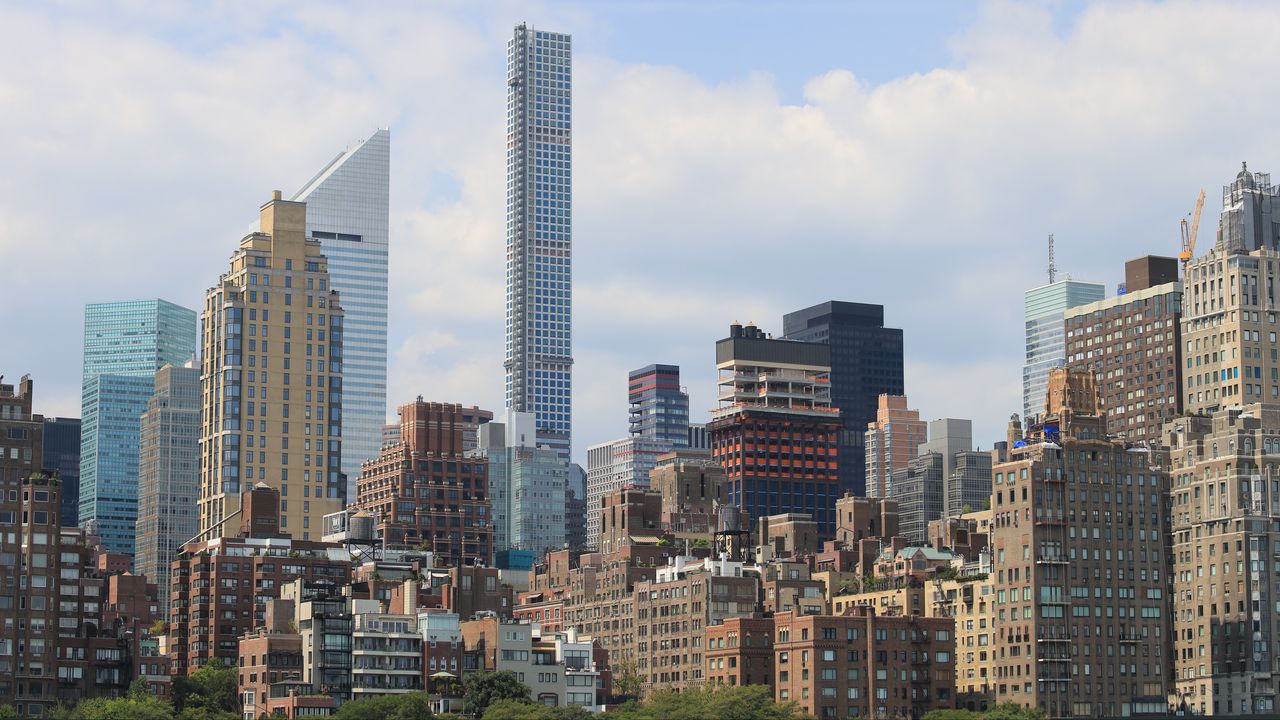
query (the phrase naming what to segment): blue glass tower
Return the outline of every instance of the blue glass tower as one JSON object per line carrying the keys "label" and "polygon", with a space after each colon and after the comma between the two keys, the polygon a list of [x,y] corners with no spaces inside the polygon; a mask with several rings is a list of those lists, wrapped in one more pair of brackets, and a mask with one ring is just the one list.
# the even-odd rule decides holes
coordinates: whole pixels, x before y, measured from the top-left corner
{"label": "blue glass tower", "polygon": [[567,461],[571,443],[571,377],[572,363],[571,324],[571,40],[568,34],[538,31],[521,23],[508,45],[507,227],[505,389],[506,406],[513,411],[534,414],[538,441],[555,449]]}
{"label": "blue glass tower", "polygon": [[104,543],[112,550],[132,554],[134,550],[139,464],[139,420],[153,391],[155,373],[166,364],[180,365],[193,358],[196,351],[196,312],[162,300],[145,300],[87,305],[85,313],[79,508],[79,524],[95,520]]}

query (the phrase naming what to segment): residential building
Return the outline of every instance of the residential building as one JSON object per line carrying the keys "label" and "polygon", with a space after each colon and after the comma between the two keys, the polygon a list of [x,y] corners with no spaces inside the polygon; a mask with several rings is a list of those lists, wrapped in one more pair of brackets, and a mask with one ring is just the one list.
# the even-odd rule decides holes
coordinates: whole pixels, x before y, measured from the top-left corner
{"label": "residential building", "polygon": [[[727,507],[726,474],[721,466],[710,463],[709,455],[680,457],[684,453],[673,453],[659,458],[659,465],[650,471],[650,486],[661,497],[661,524],[678,538],[702,539],[709,540],[719,530],[720,507],[725,507],[725,511],[738,517],[738,509]],[[737,527],[747,529],[749,521],[739,516]]]}
{"label": "residential building", "polygon": [[110,549],[129,555],[134,554],[139,450],[139,420],[153,391],[154,375],[165,364],[182,365],[196,356],[196,325],[194,312],[160,299],[85,305],[79,508],[79,524],[96,521],[96,532]]}
{"label": "residential building", "polygon": [[899,534],[910,544],[921,545],[927,542],[928,522],[942,518],[946,502],[944,456],[939,452],[926,451],[910,461],[905,471],[899,471],[892,488],[898,508]]}
{"label": "residential building", "polygon": [[1009,647],[997,648],[995,626],[996,597],[995,582],[990,573],[959,572],[954,578],[936,579],[930,592],[932,602],[927,608],[929,616],[951,618],[955,624],[956,707],[977,712],[985,711],[994,706],[993,670],[998,652],[1009,652]]}
{"label": "residential building", "polygon": [[479,447],[468,453],[469,458],[487,458],[489,470],[489,491],[494,552],[525,550],[538,557],[550,549],[562,549],[566,540],[566,492],[568,488],[569,465],[552,446],[538,444],[535,417],[530,413],[510,412],[505,423],[490,423],[481,427]]}
{"label": "residential building", "polygon": [[587,532],[587,547],[598,548],[600,538],[599,511],[603,498],[617,490],[628,487],[649,487],[650,473],[656,466],[658,458],[672,450],[672,446],[668,441],[642,436],[634,436],[590,446],[587,455]]}
{"label": "residential building", "polygon": [[433,553],[450,565],[490,565],[494,548],[489,495],[489,462],[483,454],[466,454],[466,434],[476,435],[478,426],[472,421],[479,413],[490,414],[454,404],[424,402],[421,397],[400,407],[401,429],[398,442],[384,446],[378,458],[363,463],[353,507],[372,513],[377,520],[377,535],[389,546],[429,545]]}
{"label": "residential building", "polygon": [[1277,585],[1280,572],[1273,559],[1280,545],[1280,494],[1277,490],[1275,456],[1280,453],[1280,404],[1254,404],[1217,410],[1212,416],[1185,416],[1165,423],[1165,441],[1171,458],[1173,653],[1173,699],[1191,713],[1209,715],[1267,715],[1276,713],[1280,671],[1275,654],[1280,638]]}
{"label": "residential building", "polygon": [[[1126,263],[1125,293],[1066,310],[1064,316],[1066,339],[1066,368],[1094,372],[1099,389],[1101,406],[1105,414],[1109,432],[1130,441],[1159,444],[1163,423],[1182,414],[1181,379],[1182,375],[1181,348],[1182,285],[1178,280],[1177,258],[1147,256]],[[1150,285],[1152,279],[1166,281]]]}
{"label": "residential building", "polygon": [[1027,290],[1024,294],[1025,358],[1023,369],[1023,416],[1028,422],[1044,412],[1044,401],[1050,370],[1064,365],[1066,357],[1066,339],[1064,325],[1064,312],[1071,308],[1102,300],[1105,296],[1105,286],[1097,283],[1065,279]]}
{"label": "residential building", "polygon": [[[719,396],[719,405],[708,428],[714,458],[725,468],[728,481],[728,502],[745,510],[752,518],[784,513],[806,513],[828,532],[834,528],[834,501],[842,494],[838,452],[842,429],[840,413],[832,404],[830,373],[831,344],[774,339],[753,325],[732,324],[729,337],[716,343]],[[858,430],[860,446],[866,424]]]}
{"label": "residential building", "polygon": [[281,527],[281,499],[279,491],[262,483],[239,495],[242,508],[235,514],[240,526],[225,536],[192,541],[183,546],[170,568],[170,654],[175,674],[190,674],[215,656],[233,664],[238,659],[237,642],[241,635],[265,622],[267,602],[276,597],[280,586],[296,578],[342,584],[350,581],[352,564],[349,550],[334,543],[292,539]]}
{"label": "residential building", "polygon": [[578,636],[577,631],[550,632],[535,624],[505,621],[495,618],[484,618],[461,623],[467,650],[478,655],[479,669],[512,673],[518,681],[529,687],[532,700],[537,704],[561,707],[572,705],[591,707],[605,704],[608,691],[607,670],[597,663],[592,641]]}
{"label": "residential building", "polygon": [[705,664],[704,682],[712,686],[772,685],[774,678],[773,666],[774,656],[772,639],[774,630],[774,619],[772,614],[754,613],[748,616],[730,617],[706,627],[704,660]]}
{"label": "residential building", "polygon": [[419,630],[417,615],[380,612],[380,603],[372,600],[355,600],[352,639],[352,687],[353,699],[420,691],[424,688],[425,674],[423,670],[424,639]]}
{"label": "residential building", "polygon": [[293,624],[301,637],[302,659],[302,680],[310,685],[308,694],[321,694],[332,698],[337,706],[353,698],[353,603],[341,584],[327,580],[307,581],[300,577],[279,585],[279,598],[292,608]]}
{"label": "residential building", "polygon": [[1093,375],[1059,368],[1050,373],[1045,412],[1027,427],[1025,439],[1009,448],[1009,458],[994,467],[990,535],[997,606],[995,644],[1001,650],[992,668],[995,701],[1040,708],[1053,717],[1116,716],[1160,711],[1167,709],[1170,648],[1167,592],[1169,561],[1165,505],[1169,478],[1149,449],[1108,438]]}
{"label": "residential building", "polygon": [[650,438],[666,443],[672,448],[683,448],[689,445],[689,397],[680,384],[680,366],[655,364],[630,372],[628,380],[629,422],[631,435]]}
{"label": "residential building", "polygon": [[199,533],[198,498],[199,472],[198,441],[200,427],[199,370],[193,366],[181,367],[166,365],[156,373],[153,393],[140,420],[139,446],[138,507],[134,561],[136,570],[162,588],[159,617],[168,618],[171,562],[182,545]]}
{"label": "residential building", "polygon": [[916,615],[881,615],[868,607],[855,607],[840,616],[807,616],[786,612],[775,615],[774,684],[776,700],[797,702],[804,711],[818,718],[853,717],[918,717],[931,710],[955,708],[954,622],[948,618],[929,618]]}
{"label": "residential building", "polygon": [[[271,623],[272,606],[281,601],[273,600],[268,603],[268,624],[255,627],[240,636],[238,644],[239,698],[243,716],[257,718],[279,712],[288,714],[289,699],[310,694],[310,684],[303,681],[303,661],[302,638],[289,624],[293,621],[291,604],[283,605],[278,622]],[[326,710],[331,711],[334,705],[331,698],[327,698]]]}
{"label": "residential building", "polygon": [[678,691],[698,687],[704,683],[704,636],[707,627],[731,617],[749,616],[759,611],[760,578],[744,571],[744,564],[723,559],[699,559],[677,555],[664,567],[657,568],[654,580],[637,582],[634,589],[636,670],[647,685],[647,689],[670,688]]}
{"label": "residential building", "polygon": [[919,446],[927,440],[927,425],[921,419],[917,410],[908,409],[906,396],[879,395],[875,420],[869,424],[865,436],[865,471],[867,496],[885,498],[893,496],[892,480],[894,471],[906,469],[907,465],[917,454]]}
{"label": "residential building", "polygon": [[816,552],[820,546],[819,537],[823,534],[817,522],[808,513],[785,513],[759,518],[757,522],[758,529],[756,535],[758,547],[764,549],[763,553],[757,552],[758,556],[764,561],[776,558],[787,558],[796,559],[806,557]]}
{"label": "residential building", "polygon": [[883,394],[902,396],[904,392],[903,363],[903,334],[901,329],[885,327],[883,305],[830,301],[784,315],[783,321],[785,338],[829,345],[831,405],[839,411],[842,429],[839,435],[839,473],[841,489],[860,496],[867,495],[864,440],[868,425],[875,420],[879,396]]}
{"label": "residential building", "polygon": [[946,483],[945,517],[955,517],[982,509],[988,505],[991,497],[993,456],[990,451],[967,450],[954,454],[954,468]]}
{"label": "residential building", "polygon": [[65,529],[78,526],[81,441],[81,420],[77,418],[55,418],[45,418],[44,435],[44,447],[41,468],[56,473],[60,480],[60,487],[62,499],[61,524]]}
{"label": "residential building", "polygon": [[567,34],[544,31],[523,24],[517,25],[507,50],[507,257],[505,394],[509,411],[534,414],[539,442],[549,444],[567,463],[571,443],[572,375],[572,205],[571,38]]}
{"label": "residential building", "polygon": [[698,450],[710,450],[710,442],[707,433],[706,423],[690,423],[688,435],[688,448]]}
{"label": "residential building", "polygon": [[355,484],[364,461],[378,457],[387,408],[387,361],[390,131],[383,127],[339,154],[289,200],[306,204],[306,237],[320,242],[320,252],[326,257],[330,284],[343,298],[342,357],[345,394],[340,421],[343,451],[339,470],[347,476],[346,498],[355,498]]}
{"label": "residential building", "polygon": [[233,534],[238,527],[232,518],[240,506],[241,495],[259,482],[278,489],[282,500],[280,529],[307,541],[322,534],[321,521],[324,515],[341,510],[346,502],[346,482],[342,474],[343,314],[337,291],[332,288],[320,241],[307,236],[307,205],[282,199],[278,190],[261,209],[259,230],[246,235],[232,254],[228,269],[206,293],[202,312],[200,477],[200,532],[203,540]]}
{"label": "residential building", "polygon": [[565,542],[570,548],[582,549],[587,546],[588,505],[587,500],[587,477],[586,470],[576,462],[568,465],[567,486],[565,493]]}

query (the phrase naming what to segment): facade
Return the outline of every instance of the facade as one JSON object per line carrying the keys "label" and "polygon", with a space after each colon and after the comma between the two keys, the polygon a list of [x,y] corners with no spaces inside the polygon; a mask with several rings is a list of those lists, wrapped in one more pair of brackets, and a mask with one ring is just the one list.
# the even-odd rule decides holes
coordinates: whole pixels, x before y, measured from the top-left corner
{"label": "facade", "polygon": [[[834,528],[834,504],[841,493],[842,479],[838,451],[842,430],[840,411],[832,405],[830,373],[831,346],[823,343],[773,339],[753,325],[730,325],[730,336],[716,344],[719,404],[708,427],[714,459],[724,467],[728,480],[728,502],[744,510],[753,518],[783,513],[807,513],[827,531]],[[859,429],[859,444],[865,427]]]}
{"label": "facade", "polygon": [[277,597],[280,586],[297,578],[340,584],[350,581],[352,565],[349,550],[335,544],[289,538],[281,526],[280,492],[265,485],[259,485],[240,495],[242,506],[236,518],[240,526],[228,535],[186,543],[171,564],[169,653],[174,674],[190,674],[215,656],[232,665],[238,659],[237,642],[244,633],[265,623],[268,601]]}
{"label": "facade", "polygon": [[897,472],[898,477],[893,484],[893,499],[897,501],[899,526],[899,533],[909,544],[922,545],[927,542],[928,522],[942,518],[946,505],[944,456],[936,452],[925,452],[910,461],[906,470]]}
{"label": "facade", "polygon": [[343,450],[341,470],[348,478],[347,498],[355,497],[355,483],[364,461],[378,457],[387,408],[387,358],[390,130],[380,129],[339,154],[290,199],[306,204],[306,233],[308,238],[320,241],[320,252],[327,258],[330,284],[343,297],[343,378],[345,393],[341,419]]}
{"label": "facade", "polygon": [[908,462],[917,455],[919,446],[927,440],[927,425],[921,419],[917,410],[908,409],[906,396],[879,395],[875,420],[869,424],[865,436],[865,462],[866,492],[869,497],[893,497],[892,480],[894,471],[906,469]]}
{"label": "facade", "polygon": [[1172,508],[1174,697],[1191,712],[1204,715],[1275,714],[1280,680],[1277,649],[1280,642],[1276,604],[1280,571],[1273,559],[1280,545],[1280,494],[1277,490],[1277,457],[1280,453],[1280,405],[1255,404],[1217,411],[1210,417],[1182,417],[1165,424],[1165,440],[1171,459]]}
{"label": "facade", "polygon": [[1066,356],[1066,341],[1064,325],[1064,312],[1071,308],[1101,300],[1106,296],[1103,284],[1066,279],[1031,289],[1024,292],[1025,358],[1023,369],[1023,417],[1029,421],[1043,412],[1049,371],[1064,364]]}
{"label": "facade", "polygon": [[61,525],[70,528],[77,526],[79,510],[78,506],[81,446],[81,420],[77,418],[46,418],[44,429],[44,447],[41,468],[56,473],[60,479],[60,489],[62,493]]}
{"label": "facade", "polygon": [[[650,486],[661,497],[661,524],[678,538],[685,537],[710,540],[719,527],[719,508],[727,505],[726,478],[723,468],[701,459],[691,460],[674,453],[670,462],[666,462],[667,455],[660,465],[650,472]],[[738,517],[738,526],[746,529],[748,525]],[[725,510],[737,516],[737,507]]]}
{"label": "facade", "polygon": [[630,435],[650,438],[666,443],[672,448],[683,448],[689,445],[689,397],[680,384],[680,366],[655,364],[630,372],[628,380],[629,422]]}
{"label": "facade", "polygon": [[508,43],[507,172],[507,259],[505,388],[506,404],[511,411],[535,414],[538,438],[555,449],[568,462],[571,440],[572,336],[571,319],[572,297],[572,156],[571,38],[568,34],[540,31],[521,23]]}
{"label": "facade", "polygon": [[832,406],[839,410],[842,427],[839,440],[841,490],[865,497],[865,450],[863,445],[868,425],[875,419],[879,395],[885,394],[901,396],[904,392],[902,329],[884,327],[884,307],[879,305],[836,301],[830,301],[784,315],[784,336],[789,339],[830,345],[830,377]]}
{"label": "facade", "polygon": [[417,615],[382,613],[377,608],[363,609],[366,604],[380,605],[377,601],[356,600],[352,640],[352,699],[420,691],[424,688],[423,653],[424,639],[418,628]]}
{"label": "facade", "polygon": [[353,698],[353,603],[341,584],[329,580],[309,581],[297,578],[280,586],[278,592],[281,601],[292,609],[293,624],[301,637],[302,657],[302,680],[309,685],[308,694],[320,694],[328,696],[338,705]]}
{"label": "facade", "polygon": [[931,588],[932,601],[928,610],[930,616],[952,618],[955,624],[956,707],[980,712],[993,708],[994,688],[992,682],[994,661],[1001,650],[997,647],[995,629],[996,594],[994,581],[990,575],[961,573],[955,578],[936,581]]}
{"label": "facade", "polygon": [[79,509],[80,525],[94,519],[103,542],[112,549],[130,555],[134,553],[134,529],[137,512],[137,486],[139,447],[139,419],[150,397],[155,373],[166,364],[181,365],[195,357],[195,312],[161,300],[89,304],[85,311]]}
{"label": "facade", "polygon": [[586,469],[576,463],[571,463],[568,467],[565,501],[565,541],[569,548],[582,549],[587,546],[587,530],[588,518],[586,493],[587,483]]}
{"label": "facade", "polygon": [[424,402],[421,398],[400,407],[401,429],[398,442],[383,447],[379,457],[363,464],[353,505],[376,516],[378,536],[389,546],[429,545],[433,553],[450,565],[488,565],[492,561],[494,532],[489,496],[489,462],[483,455],[467,454],[467,435],[475,436],[477,411],[454,404]]}
{"label": "facade", "polygon": [[648,487],[650,482],[650,472],[656,467],[659,457],[671,451],[672,446],[668,441],[642,436],[634,436],[590,446],[587,454],[586,539],[587,547],[598,548],[601,530],[599,512],[603,498],[617,490],[628,487]]}
{"label": "facade", "polygon": [[199,522],[197,501],[199,477],[198,439],[200,424],[200,378],[198,368],[166,365],[155,376],[154,391],[140,420],[140,447],[135,569],[163,589],[160,600],[160,617],[168,617],[170,564],[181,546],[199,533]]}
{"label": "facade", "polygon": [[990,537],[996,593],[995,640],[999,653],[991,669],[994,700],[1041,708],[1052,717],[1120,716],[1167,709],[1170,648],[1167,589],[1170,561],[1166,532],[1168,476],[1157,464],[1150,450],[1107,438],[1092,374],[1057,369],[1049,377],[1048,406],[1041,422],[1029,425],[1024,444],[1010,448],[1008,460],[994,466]]}
{"label": "facade", "polygon": [[993,457],[991,451],[964,451],[954,454],[954,469],[947,479],[944,517],[953,518],[975,511],[981,510],[988,505],[991,498]]}
{"label": "facade", "polygon": [[773,666],[774,656],[772,639],[774,630],[773,615],[754,614],[749,616],[727,618],[720,622],[707,626],[705,634],[705,664],[704,679],[707,684],[717,686],[771,685],[774,681]]}
{"label": "facade", "polygon": [[858,606],[839,616],[806,616],[786,612],[775,615],[774,670],[775,697],[779,701],[796,701],[805,712],[817,718],[874,717],[919,717],[931,710],[955,707],[954,622],[948,618],[929,618],[916,615],[879,615],[870,607]]}
{"label": "facade", "polygon": [[[1126,264],[1126,293],[1069,309],[1064,314],[1066,341],[1066,368],[1094,372],[1109,432],[1133,442],[1160,443],[1162,424],[1181,414],[1183,406],[1181,388],[1182,367],[1181,337],[1182,285],[1177,279],[1177,259],[1147,257]],[[1159,280],[1172,275],[1170,282],[1142,287],[1154,275]]]}
{"label": "facade", "polygon": [[597,666],[594,647],[590,640],[579,637],[576,631],[550,632],[536,624],[502,621],[496,618],[485,618],[462,623],[462,630],[468,651],[479,655],[479,669],[513,673],[518,681],[529,686],[532,701],[541,705],[563,707],[573,705],[589,707],[604,704],[609,688],[604,681],[609,675],[602,667]]}
{"label": "facade", "polygon": [[1223,212],[1220,219],[1214,251],[1225,254],[1248,253],[1258,250],[1280,251],[1280,191],[1271,183],[1269,173],[1255,173],[1248,171],[1247,164],[1242,163],[1242,169],[1231,183],[1223,187]]}
{"label": "facade", "polygon": [[474,458],[487,458],[489,468],[489,484],[494,551],[526,550],[539,557],[548,550],[562,548],[566,541],[566,494],[568,487],[569,464],[551,446],[535,445],[538,441],[534,415],[526,413],[508,413],[507,423],[490,423],[482,427],[478,448],[468,454]]}
{"label": "facade", "polygon": [[690,423],[688,437],[688,449],[706,450],[710,450],[710,443],[707,434],[706,423]]}
{"label": "facade", "polygon": [[322,536],[322,516],[342,509],[346,502],[346,482],[342,473],[343,315],[337,292],[330,285],[327,263],[318,240],[308,238],[306,204],[282,200],[278,191],[261,209],[259,230],[244,237],[232,255],[228,269],[206,293],[202,315],[200,469],[200,531],[202,539],[218,538],[237,531],[233,516],[240,507],[242,494],[257,483],[267,483],[282,495],[280,529],[304,541]]}

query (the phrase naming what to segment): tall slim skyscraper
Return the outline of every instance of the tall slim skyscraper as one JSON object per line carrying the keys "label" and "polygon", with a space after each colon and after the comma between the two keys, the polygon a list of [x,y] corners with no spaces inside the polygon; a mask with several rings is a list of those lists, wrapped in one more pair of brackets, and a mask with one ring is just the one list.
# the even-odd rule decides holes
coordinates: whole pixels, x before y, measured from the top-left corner
{"label": "tall slim skyscraper", "polygon": [[238,534],[241,495],[261,484],[277,489],[281,497],[280,527],[295,539],[308,540],[322,536],[322,516],[343,509],[347,490],[341,474],[342,438],[344,319],[338,292],[331,288],[326,259],[317,240],[307,237],[306,204],[282,199],[278,190],[260,210],[260,230],[243,237],[216,285],[207,290],[201,318],[201,356],[200,509],[201,540]]}
{"label": "tall slim skyscraper", "polygon": [[830,345],[830,369],[831,403],[839,411],[842,427],[839,434],[839,477],[843,490],[859,496],[866,496],[865,455],[864,441],[868,425],[876,419],[878,399],[881,394],[904,395],[903,354],[903,330],[884,326],[884,308],[880,305],[835,301],[829,301],[784,315],[784,334],[787,339]]}
{"label": "tall slim skyscraper", "polygon": [[541,31],[521,23],[508,44],[507,226],[505,396],[508,409],[535,415],[538,442],[554,448],[561,457],[568,461],[571,443],[571,378],[572,372],[571,291],[571,40],[568,34]]}
{"label": "tall slim skyscraper", "polygon": [[306,203],[307,236],[320,242],[321,252],[327,257],[331,286],[341,294],[344,313],[343,378],[345,392],[341,422],[342,440],[342,471],[347,477],[347,497],[355,498],[355,485],[363,462],[379,457],[382,431],[387,415],[387,364],[390,130],[381,129],[338,155],[290,199]]}
{"label": "tall slim skyscraper", "polygon": [[45,418],[44,430],[43,469],[56,472],[60,480],[61,498],[61,522],[63,527],[70,528],[78,526],[78,504],[81,448],[81,420],[77,418],[55,418]]}
{"label": "tall slim skyscraper", "polygon": [[1050,370],[1065,365],[1066,345],[1064,313],[1068,309],[1098,301],[1105,297],[1104,284],[1066,279],[1027,290],[1024,295],[1025,339],[1025,362],[1023,370],[1023,417],[1029,420],[1043,413]]}
{"label": "tall slim skyscraper", "polygon": [[669,443],[674,448],[684,448],[689,446],[689,397],[680,384],[680,367],[672,365],[653,364],[630,372],[628,381],[629,421],[631,435],[652,438]]}
{"label": "tall slim skyscraper", "polygon": [[[140,447],[135,570],[162,589],[170,587],[170,566],[180,546],[195,536],[199,529],[197,502],[199,470],[198,441],[200,425],[200,372],[198,368],[167,365],[156,374],[153,393],[140,420]],[[168,617],[170,592],[160,592],[161,617]]]}
{"label": "tall slim skyscraper", "polygon": [[152,393],[155,373],[166,364],[181,365],[196,356],[196,312],[162,300],[144,300],[86,305],[85,313],[79,508],[79,523],[96,520],[103,542],[112,550],[133,555],[138,494],[139,420]]}
{"label": "tall slim skyscraper", "polygon": [[920,418],[918,410],[908,409],[907,397],[884,394],[879,396],[875,422],[870,423],[865,434],[865,466],[866,490],[868,497],[893,498],[892,480],[895,472],[907,468],[908,463],[917,456],[918,448],[927,438],[927,424]]}

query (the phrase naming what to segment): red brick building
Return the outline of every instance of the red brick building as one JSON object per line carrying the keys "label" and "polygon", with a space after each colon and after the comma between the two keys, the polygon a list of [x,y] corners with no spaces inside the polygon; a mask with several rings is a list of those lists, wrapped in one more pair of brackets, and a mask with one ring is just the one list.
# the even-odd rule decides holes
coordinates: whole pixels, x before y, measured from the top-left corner
{"label": "red brick building", "polygon": [[760,685],[772,685],[774,678],[773,668],[774,652],[772,639],[774,631],[774,618],[770,615],[754,614],[750,616],[727,618],[719,623],[707,626],[705,636],[705,682],[711,685],[731,686]]}

